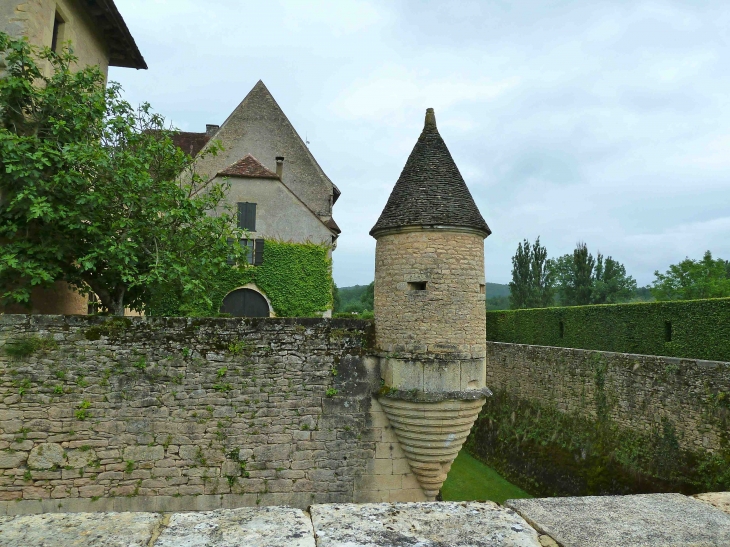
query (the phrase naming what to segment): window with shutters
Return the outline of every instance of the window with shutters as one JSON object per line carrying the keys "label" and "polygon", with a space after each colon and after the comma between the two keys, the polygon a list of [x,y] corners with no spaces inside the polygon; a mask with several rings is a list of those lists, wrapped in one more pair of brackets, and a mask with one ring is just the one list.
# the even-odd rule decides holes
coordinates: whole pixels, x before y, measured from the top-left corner
{"label": "window with shutters", "polygon": [[[262,264],[263,260],[264,239],[241,239],[239,243],[246,251],[246,261],[251,265],[258,266]],[[227,260],[228,264],[233,265],[235,260],[230,255]],[[234,240],[228,239],[228,243],[232,245]]]}
{"label": "window with shutters", "polygon": [[237,202],[238,210],[238,228],[254,232],[256,229],[256,203],[242,202]]}

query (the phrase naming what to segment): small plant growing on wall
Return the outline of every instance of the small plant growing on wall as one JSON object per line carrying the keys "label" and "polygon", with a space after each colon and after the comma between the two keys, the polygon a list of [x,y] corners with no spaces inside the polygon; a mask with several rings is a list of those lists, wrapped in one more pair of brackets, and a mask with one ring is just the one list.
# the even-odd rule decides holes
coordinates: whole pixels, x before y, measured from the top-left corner
{"label": "small plant growing on wall", "polygon": [[241,355],[248,349],[249,345],[245,340],[238,340],[238,341],[230,343],[228,347],[228,350],[231,355],[236,356]]}
{"label": "small plant growing on wall", "polygon": [[90,415],[88,409],[90,408],[91,404],[89,401],[85,400],[79,404],[78,408],[75,412],[75,416],[77,420],[83,421],[87,419]]}
{"label": "small plant growing on wall", "polygon": [[49,337],[44,338],[37,336],[28,336],[16,339],[7,343],[4,348],[5,353],[10,357],[19,358],[27,357],[39,351],[48,351],[55,350],[59,347],[56,341]]}

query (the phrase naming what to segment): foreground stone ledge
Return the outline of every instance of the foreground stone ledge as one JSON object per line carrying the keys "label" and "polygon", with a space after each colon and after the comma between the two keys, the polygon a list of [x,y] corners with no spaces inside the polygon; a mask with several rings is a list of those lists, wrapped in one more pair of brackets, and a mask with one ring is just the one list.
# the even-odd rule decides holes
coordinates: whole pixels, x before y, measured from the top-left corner
{"label": "foreground stone ledge", "polygon": [[508,500],[505,505],[514,509],[541,533],[548,534],[563,547],[724,547],[730,546],[730,515],[707,503],[679,494],[648,494],[646,495],[527,499]]}
{"label": "foreground stone ledge", "polygon": [[269,508],[245,508],[193,513],[178,513],[171,516],[164,529],[154,543],[154,547],[216,547],[241,546],[292,547],[316,547],[310,517],[300,510],[286,507],[271,507]]}
{"label": "foreground stone ledge", "polygon": [[706,493],[695,495],[694,497],[702,501],[710,504],[720,509],[729,514],[730,514],[730,492],[714,492],[710,493]]}
{"label": "foreground stone ledge", "polygon": [[310,510],[318,547],[417,547],[540,547],[537,533],[515,512],[491,502],[425,502],[421,503],[397,503],[313,505]]}
{"label": "foreground stone ledge", "polygon": [[162,515],[153,513],[78,513],[76,514],[54,514],[8,517],[0,517],[0,545],[5,547],[147,547],[156,530],[162,522]]}

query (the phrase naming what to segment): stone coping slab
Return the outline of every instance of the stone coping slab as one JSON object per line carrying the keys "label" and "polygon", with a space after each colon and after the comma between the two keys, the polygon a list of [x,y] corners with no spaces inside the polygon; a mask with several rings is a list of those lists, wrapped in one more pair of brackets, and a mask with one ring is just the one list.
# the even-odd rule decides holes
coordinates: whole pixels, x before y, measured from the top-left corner
{"label": "stone coping slab", "polygon": [[515,512],[491,502],[424,502],[418,503],[331,504],[315,505],[309,507],[318,547],[540,547],[537,533]]}
{"label": "stone coping slab", "polygon": [[709,493],[698,494],[693,497],[710,504],[720,509],[729,514],[730,514],[730,492],[713,492]]}
{"label": "stone coping slab", "polygon": [[301,510],[288,507],[267,507],[265,508],[241,508],[202,512],[178,513],[172,515],[160,535],[154,543],[154,547],[315,547],[314,534],[309,516]]}
{"label": "stone coping slab", "polygon": [[647,494],[624,496],[599,496],[508,500],[505,505],[514,509],[539,531],[552,537],[563,547],[730,547],[730,515],[704,502],[679,494]]}
{"label": "stone coping slab", "polygon": [[52,514],[0,517],[0,545],[8,547],[147,547],[156,530],[162,522],[162,515],[154,513],[115,513],[96,513]]}

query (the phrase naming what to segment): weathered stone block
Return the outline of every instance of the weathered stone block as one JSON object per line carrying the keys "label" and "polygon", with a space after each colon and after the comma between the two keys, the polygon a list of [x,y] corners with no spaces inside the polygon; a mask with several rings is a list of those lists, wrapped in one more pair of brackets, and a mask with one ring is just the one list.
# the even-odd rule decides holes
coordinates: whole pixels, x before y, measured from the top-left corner
{"label": "weathered stone block", "polygon": [[59,444],[51,443],[37,445],[29,454],[27,463],[30,468],[35,469],[49,469],[55,466],[63,466],[65,462],[64,450]]}
{"label": "weathered stone block", "polygon": [[498,547],[540,547],[537,533],[516,513],[490,502],[484,503],[467,502],[457,503],[442,502],[438,503],[379,503],[328,505],[313,505],[310,509],[314,531],[318,539],[318,547],[342,547],[346,545],[365,545],[373,547],[384,547],[398,544],[407,545],[447,545],[451,547],[471,547],[477,545],[488,545]]}
{"label": "weathered stone block", "polygon": [[532,523],[539,532],[547,534],[564,547],[582,547],[586,545],[600,545],[604,547],[642,547],[648,545],[660,545],[664,547],[677,547],[691,545],[718,547],[730,545],[730,515],[706,503],[678,494],[648,494],[628,496],[609,496],[572,498],[568,497],[537,499],[507,500],[506,504]]}
{"label": "weathered stone block", "polygon": [[163,446],[130,446],[123,449],[123,459],[126,461],[132,461],[136,462],[143,461],[154,461],[164,459],[164,450]]}

